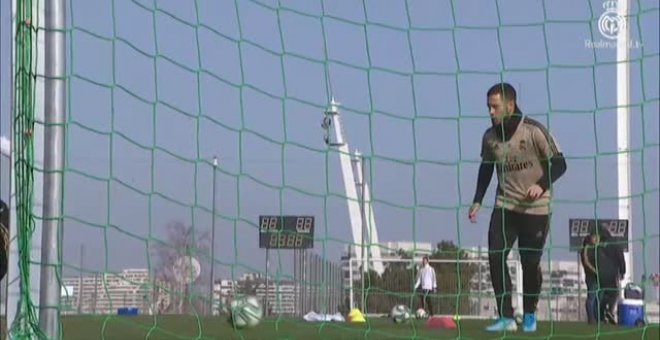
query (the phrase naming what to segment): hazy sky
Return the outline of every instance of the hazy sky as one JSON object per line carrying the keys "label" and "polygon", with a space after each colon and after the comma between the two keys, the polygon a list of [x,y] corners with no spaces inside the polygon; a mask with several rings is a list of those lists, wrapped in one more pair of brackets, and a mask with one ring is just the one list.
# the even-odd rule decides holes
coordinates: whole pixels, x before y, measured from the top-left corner
{"label": "hazy sky", "polygon": [[[489,126],[485,92],[502,78],[518,88],[520,108],[548,126],[568,158],[568,171],[555,187],[555,210],[545,259],[576,259],[567,249],[569,217],[616,218],[616,114],[615,49],[586,47],[585,40],[602,41],[596,22],[603,12],[602,1],[478,0],[446,1],[226,1],[210,0],[188,1],[72,0],[68,2],[68,138],[64,195],[65,227],[64,259],[68,265],[77,266],[79,245],[86,242],[85,269],[101,271],[147,267],[146,237],[164,239],[166,222],[177,219],[206,231],[211,226],[212,156],[219,156],[216,253],[218,276],[228,277],[233,264],[239,274],[247,267],[263,271],[265,251],[258,248],[257,218],[261,214],[300,214],[316,216],[316,252],[336,261],[351,236],[338,156],[324,145],[320,123],[331,94],[340,102],[347,141],[370,159],[368,169],[380,241],[453,241],[465,246],[485,245],[489,209],[483,209],[475,226],[465,217],[474,193],[482,132]],[[659,18],[658,0],[633,1],[632,33],[643,46],[631,49],[631,117],[633,217],[635,245],[635,273],[658,272],[659,220]],[[10,1],[3,1],[1,7],[1,135],[9,135]],[[273,269],[291,273],[292,251],[273,251]],[[7,159],[2,160],[2,198],[8,195]],[[493,202],[496,182],[494,178],[484,203]]]}

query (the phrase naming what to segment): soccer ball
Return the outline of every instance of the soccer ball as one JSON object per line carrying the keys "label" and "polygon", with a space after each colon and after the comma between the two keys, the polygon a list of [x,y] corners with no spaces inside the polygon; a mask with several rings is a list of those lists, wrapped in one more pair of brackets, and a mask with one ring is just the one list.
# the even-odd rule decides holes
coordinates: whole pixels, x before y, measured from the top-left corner
{"label": "soccer ball", "polygon": [[426,311],[422,308],[419,308],[416,312],[416,317],[419,319],[423,319],[427,317],[428,315]]}
{"label": "soccer ball", "polygon": [[259,324],[263,316],[263,307],[257,298],[252,296],[232,301],[229,320],[232,325],[237,328],[253,327]]}
{"label": "soccer ball", "polygon": [[411,313],[410,309],[406,306],[401,304],[393,307],[390,313],[390,316],[395,323],[403,323],[409,321],[411,317]]}

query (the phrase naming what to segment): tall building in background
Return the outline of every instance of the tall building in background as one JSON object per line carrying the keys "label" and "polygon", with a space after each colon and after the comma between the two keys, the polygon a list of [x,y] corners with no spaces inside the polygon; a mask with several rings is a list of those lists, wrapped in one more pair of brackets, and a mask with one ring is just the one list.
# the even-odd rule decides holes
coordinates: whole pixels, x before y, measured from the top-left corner
{"label": "tall building in background", "polygon": [[62,314],[115,314],[119,308],[137,308],[143,311],[150,312],[150,296],[153,286],[148,269],[126,269],[116,273],[105,273],[88,276],[63,278],[61,292]]}

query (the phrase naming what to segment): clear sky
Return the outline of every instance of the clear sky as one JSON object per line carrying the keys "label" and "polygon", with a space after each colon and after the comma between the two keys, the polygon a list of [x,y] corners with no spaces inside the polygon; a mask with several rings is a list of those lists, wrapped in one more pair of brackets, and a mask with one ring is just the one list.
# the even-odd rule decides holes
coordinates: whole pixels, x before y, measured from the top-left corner
{"label": "clear sky", "polygon": [[[348,143],[371,159],[368,170],[380,240],[434,242],[448,239],[467,247],[485,245],[489,209],[483,209],[475,226],[465,217],[474,192],[482,132],[489,126],[485,93],[490,86],[502,79],[518,88],[520,109],[548,126],[568,159],[568,171],[555,187],[554,215],[545,259],[576,259],[567,248],[569,217],[616,218],[615,48],[585,46],[585,41],[604,41],[596,23],[603,11],[602,0],[323,1],[226,1],[210,0],[188,1],[72,0],[68,2],[68,137],[65,186],[65,263],[77,267],[79,244],[86,243],[85,269],[104,271],[147,266],[146,243],[135,236],[164,239],[166,222],[177,219],[205,231],[211,227],[211,157],[219,156],[216,255],[218,276],[230,276],[230,263],[263,271],[265,251],[258,248],[257,218],[261,214],[303,214],[316,216],[316,252],[336,261],[351,236],[338,157],[325,146],[320,123],[331,94],[340,102]],[[659,6],[657,0],[632,1],[632,37],[642,45],[631,49],[631,118],[633,216],[635,273],[658,272],[659,207]],[[9,135],[10,1],[3,1],[1,7],[1,135]],[[291,274],[292,251],[273,252],[273,269]],[[4,200],[8,194],[7,159],[2,159],[1,193]],[[492,204],[497,180],[493,179],[484,203]]]}

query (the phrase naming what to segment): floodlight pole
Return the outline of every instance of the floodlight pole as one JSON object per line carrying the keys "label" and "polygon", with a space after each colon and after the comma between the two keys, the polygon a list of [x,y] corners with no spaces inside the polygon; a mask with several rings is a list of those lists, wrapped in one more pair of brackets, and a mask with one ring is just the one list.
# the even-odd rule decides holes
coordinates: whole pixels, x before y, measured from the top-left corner
{"label": "floodlight pole", "polygon": [[355,152],[353,161],[355,162],[356,171],[359,172],[359,176],[355,176],[356,182],[360,189],[359,200],[361,223],[361,236],[360,240],[361,256],[361,306],[362,312],[366,312],[365,282],[365,277],[369,272],[367,259],[365,253],[366,224],[365,201],[365,172],[364,159],[360,152],[356,150]]}
{"label": "floodlight pole", "polygon": [[209,296],[210,296],[209,303],[209,315],[213,316],[214,294],[214,287],[215,249],[215,242],[216,208],[216,175],[218,163],[218,159],[214,155],[212,166],[213,171],[212,176],[212,216],[211,239],[211,248],[210,271]]}

